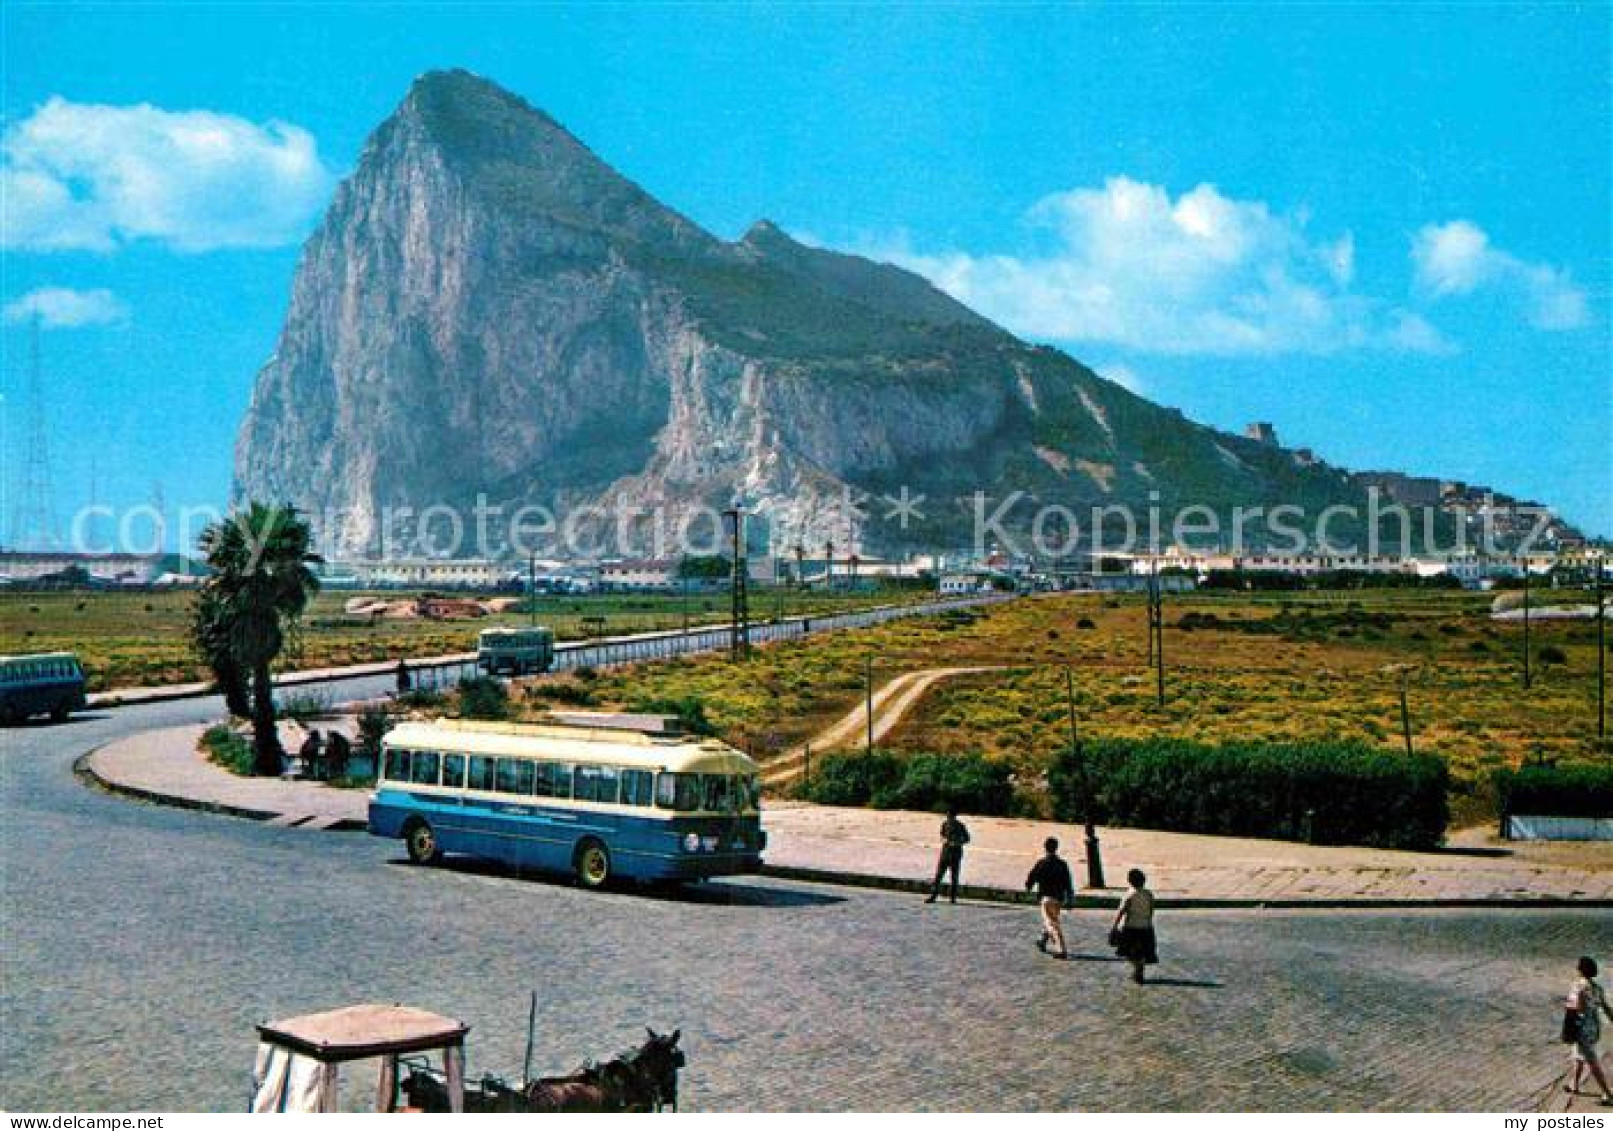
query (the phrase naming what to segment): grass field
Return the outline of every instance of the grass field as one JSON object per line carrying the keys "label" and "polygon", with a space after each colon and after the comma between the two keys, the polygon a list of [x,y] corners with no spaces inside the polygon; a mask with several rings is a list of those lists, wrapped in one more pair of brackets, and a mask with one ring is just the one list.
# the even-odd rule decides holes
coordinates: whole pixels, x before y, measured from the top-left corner
{"label": "grass field", "polygon": [[[598,674],[591,679],[551,678],[531,683],[521,706],[530,714],[542,709],[549,693],[621,707],[694,697],[723,735],[762,756],[804,739],[861,701],[865,662],[872,660],[876,685],[906,670],[951,665],[997,665],[1001,670],[942,683],[901,724],[885,745],[905,752],[978,750],[1013,763],[1020,778],[1034,780],[1068,738],[1064,667],[1074,673],[1079,725],[1090,735],[1170,735],[1203,739],[1328,737],[1400,749],[1399,674],[1406,669],[1414,746],[1445,756],[1453,771],[1458,817],[1479,817],[1490,808],[1481,786],[1488,768],[1539,758],[1568,760],[1613,757],[1613,749],[1595,744],[1595,623],[1537,621],[1532,625],[1533,687],[1521,688],[1521,624],[1491,621],[1489,595],[1450,592],[1369,591],[1344,594],[1171,595],[1166,607],[1167,706],[1156,707],[1153,672],[1147,666],[1144,603],[1138,598],[1064,594],[1023,600],[982,613],[959,612],[770,646],[741,667],[717,656],[693,657]],[[1541,604],[1575,599],[1536,595]]]}
{"label": "grass field", "polygon": [[[0,654],[64,650],[76,652],[87,669],[91,690],[196,681],[207,678],[189,647],[187,633],[192,594],[169,592],[0,592]],[[281,668],[311,668],[471,651],[481,629],[501,624],[525,625],[525,614],[508,613],[467,621],[398,620],[354,621],[343,614],[343,603],[360,593],[341,591],[320,594],[307,614],[297,652],[286,655]],[[561,639],[581,638],[586,632],[585,617],[604,617],[603,631],[610,634],[673,629],[685,622],[724,621],[729,613],[726,593],[692,594],[686,604],[680,594],[540,596],[538,621],[554,628]],[[934,596],[910,591],[838,593],[757,590],[750,596],[752,618],[816,613]],[[400,600],[412,594],[390,591],[376,596]]]}

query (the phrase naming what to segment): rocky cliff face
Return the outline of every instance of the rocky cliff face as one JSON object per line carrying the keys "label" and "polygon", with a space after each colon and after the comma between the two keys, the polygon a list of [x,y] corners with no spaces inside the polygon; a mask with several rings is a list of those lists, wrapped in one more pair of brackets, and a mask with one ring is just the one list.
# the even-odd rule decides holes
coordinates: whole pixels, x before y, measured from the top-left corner
{"label": "rocky cliff face", "polygon": [[[244,496],[290,501],[312,514],[337,552],[406,551],[444,543],[452,525],[436,507],[455,509],[469,525],[477,501],[507,520],[521,505],[602,507],[627,519],[590,518],[632,536],[617,552],[649,551],[652,521],[636,512],[664,506],[663,532],[696,504],[722,509],[736,500],[769,518],[775,546],[953,547],[971,541],[969,492],[1011,493],[1070,506],[1332,500],[1344,493],[1339,472],[1299,466],[1285,453],[1195,425],[1100,378],[1059,352],[1025,345],[907,271],[801,245],[765,221],[735,244],[715,239],[614,172],[554,121],[497,86],[462,72],[426,74],[374,135],[301,257],[278,350],[261,371],[237,446],[237,487]],[[924,494],[924,518],[885,522],[879,494]],[[843,505],[862,491],[877,497],[866,518]],[[505,530],[495,516],[492,547],[459,543],[460,552],[496,550]]]}

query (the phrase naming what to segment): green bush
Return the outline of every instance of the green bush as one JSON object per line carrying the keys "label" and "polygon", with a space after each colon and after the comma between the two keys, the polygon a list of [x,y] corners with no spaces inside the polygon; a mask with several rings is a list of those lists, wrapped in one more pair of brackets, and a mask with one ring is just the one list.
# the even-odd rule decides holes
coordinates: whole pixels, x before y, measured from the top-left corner
{"label": "green bush", "polygon": [[875,797],[888,797],[901,781],[902,762],[897,756],[885,751],[876,750],[871,752],[832,754],[812,760],[809,775],[799,789],[800,796],[820,804],[844,806],[866,806],[872,804]]}
{"label": "green bush", "polygon": [[1528,766],[1515,770],[1498,770],[1494,776],[1500,813],[1504,816],[1510,814],[1540,816],[1613,817],[1613,766],[1586,764],[1573,764],[1564,766]]}
{"label": "green bush", "polygon": [[277,715],[282,718],[294,720],[303,723],[328,717],[331,713],[331,700],[329,695],[311,691],[299,691],[285,694],[279,698],[276,708]]}
{"label": "green bush", "polygon": [[507,691],[503,683],[490,677],[480,676],[462,681],[459,686],[460,714],[462,718],[478,720],[501,720],[507,718],[509,713],[509,700]]}
{"label": "green bush", "polygon": [[1013,792],[1009,766],[978,754],[918,754],[906,759],[888,751],[876,750],[871,753],[847,753],[827,755],[813,763],[811,775],[798,791],[804,798],[822,804],[941,812],[953,804],[962,812],[980,815],[1008,815],[1013,809]]}
{"label": "green bush", "polygon": [[629,712],[674,716],[680,721],[686,733],[703,736],[716,735],[716,729],[707,717],[703,700],[697,696],[691,695],[680,697],[661,697],[645,696],[634,699],[628,705]]}
{"label": "green bush", "polygon": [[201,737],[200,744],[210,761],[237,775],[253,776],[253,751],[251,742],[227,725],[220,724],[209,728]]}
{"label": "green bush", "polygon": [[1058,755],[1048,777],[1054,815],[1065,822],[1085,819],[1089,785],[1092,816],[1097,822],[1176,831],[1408,849],[1429,849],[1441,843],[1449,817],[1447,797],[1448,773],[1444,760],[1431,755],[1406,756],[1360,744],[1332,742],[1211,744],[1175,739],[1107,739],[1086,744],[1078,757],[1067,751]]}

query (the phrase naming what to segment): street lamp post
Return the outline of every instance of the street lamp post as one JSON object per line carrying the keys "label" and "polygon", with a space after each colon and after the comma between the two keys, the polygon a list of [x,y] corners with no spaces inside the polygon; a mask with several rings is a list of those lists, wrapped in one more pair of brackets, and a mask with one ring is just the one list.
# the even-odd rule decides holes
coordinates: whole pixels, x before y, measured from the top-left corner
{"label": "street lamp post", "polygon": [[1101,849],[1094,821],[1094,802],[1090,771],[1080,747],[1078,733],[1072,668],[1066,664],[1066,685],[1068,718],[1072,758],[1079,764],[1083,801],[1084,835],[1089,889],[1102,889],[1106,887],[1101,855]]}

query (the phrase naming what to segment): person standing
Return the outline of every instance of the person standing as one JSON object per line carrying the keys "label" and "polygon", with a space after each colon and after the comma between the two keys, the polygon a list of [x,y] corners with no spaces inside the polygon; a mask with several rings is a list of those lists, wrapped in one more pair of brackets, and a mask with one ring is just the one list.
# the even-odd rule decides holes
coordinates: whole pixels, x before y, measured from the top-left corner
{"label": "person standing", "polygon": [[1111,932],[1118,956],[1129,961],[1133,968],[1133,980],[1140,985],[1145,981],[1144,966],[1158,963],[1156,937],[1154,925],[1155,896],[1146,886],[1146,876],[1140,869],[1131,869],[1127,876],[1131,889],[1121,900]]}
{"label": "person standing", "polygon": [[925,903],[936,903],[944,876],[950,873],[950,902],[956,904],[964,846],[969,843],[970,835],[965,825],[959,820],[957,805],[948,805],[946,817],[940,828],[942,844],[931,891]]}
{"label": "person standing", "polygon": [[1597,981],[1598,967],[1594,959],[1587,956],[1579,958],[1577,969],[1579,976],[1571,988],[1566,1001],[1565,1038],[1572,1028],[1571,1055],[1573,1067],[1572,1081],[1566,1090],[1577,1095],[1586,1068],[1602,1090],[1601,1106],[1613,1106],[1613,1091],[1600,1061],[1597,1048],[1603,1015],[1613,1021],[1613,1014],[1603,989]]}
{"label": "person standing", "polygon": [[1061,959],[1068,957],[1060,920],[1062,909],[1073,899],[1074,885],[1068,865],[1058,854],[1058,840],[1049,836],[1044,843],[1044,854],[1037,862],[1027,877],[1026,889],[1037,891],[1040,906],[1042,930],[1037,942],[1037,948],[1047,954],[1049,943],[1055,945],[1054,956]]}
{"label": "person standing", "polygon": [[396,690],[399,695],[407,694],[412,689],[412,678],[406,660],[400,659],[397,665],[395,676]]}

